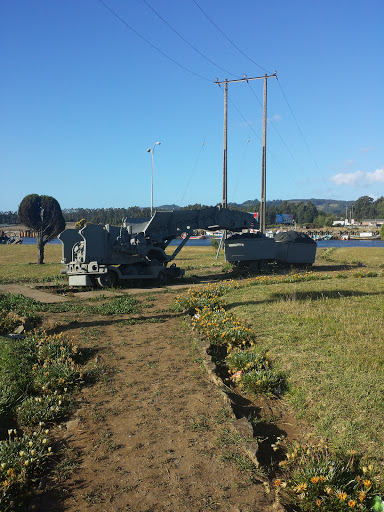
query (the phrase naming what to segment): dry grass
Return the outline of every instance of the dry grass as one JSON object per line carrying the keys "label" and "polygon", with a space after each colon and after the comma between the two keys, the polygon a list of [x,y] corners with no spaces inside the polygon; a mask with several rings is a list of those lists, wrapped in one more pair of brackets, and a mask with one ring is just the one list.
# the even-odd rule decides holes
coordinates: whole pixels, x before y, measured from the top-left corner
{"label": "dry grass", "polygon": [[45,256],[43,265],[36,264],[37,258],[37,245],[9,245],[5,244],[0,246],[0,283],[7,283],[50,280],[58,277],[63,266],[60,262],[62,253],[61,245],[49,244],[45,245]]}
{"label": "dry grass", "polygon": [[317,249],[317,257],[316,264],[324,265],[324,261],[323,257],[325,257],[328,264],[356,264],[360,263],[370,268],[377,269],[384,267],[383,248],[379,247],[366,248],[362,247],[348,247],[347,245],[344,247],[328,249],[324,248]]}

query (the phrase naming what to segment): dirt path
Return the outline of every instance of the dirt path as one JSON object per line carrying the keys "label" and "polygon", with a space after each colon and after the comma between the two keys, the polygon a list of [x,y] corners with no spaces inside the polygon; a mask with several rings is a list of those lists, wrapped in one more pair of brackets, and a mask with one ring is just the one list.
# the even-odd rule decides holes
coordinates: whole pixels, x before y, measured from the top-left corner
{"label": "dirt path", "polygon": [[[175,512],[195,512],[209,510],[227,512],[264,512],[282,509],[273,507],[273,495],[265,493],[262,477],[251,472],[239,447],[239,440],[229,428],[234,419],[218,388],[212,383],[193,349],[191,332],[180,315],[169,310],[169,306],[174,297],[173,293],[160,293],[144,300],[145,307],[142,314],[122,318],[90,317],[68,325],[68,334],[78,340],[80,344],[96,348],[98,364],[105,368],[101,382],[83,390],[79,410],[65,432],[68,453],[77,453],[80,464],[67,480],[60,471],[48,484],[52,491],[38,499],[35,507],[42,512],[48,511],[82,512],[86,511]],[[55,503],[55,490],[62,496]]]}

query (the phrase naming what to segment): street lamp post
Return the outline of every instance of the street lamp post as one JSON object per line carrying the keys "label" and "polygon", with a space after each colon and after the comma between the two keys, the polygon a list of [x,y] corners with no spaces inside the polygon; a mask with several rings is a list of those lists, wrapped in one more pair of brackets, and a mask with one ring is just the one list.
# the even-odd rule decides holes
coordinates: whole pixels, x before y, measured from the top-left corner
{"label": "street lamp post", "polygon": [[151,188],[151,218],[153,215],[153,170],[154,152],[155,146],[162,144],[159,142],[155,142],[155,143],[152,148],[149,148],[148,147],[147,152],[151,153],[152,167]]}

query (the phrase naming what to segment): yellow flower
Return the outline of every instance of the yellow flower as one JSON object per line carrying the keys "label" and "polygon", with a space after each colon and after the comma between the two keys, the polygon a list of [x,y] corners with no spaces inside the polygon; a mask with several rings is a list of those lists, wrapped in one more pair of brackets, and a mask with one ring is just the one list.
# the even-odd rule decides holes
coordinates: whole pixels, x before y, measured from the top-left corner
{"label": "yellow flower", "polygon": [[320,507],[322,504],[322,500],[321,499],[317,499],[316,501],[316,505]]}
{"label": "yellow flower", "polygon": [[369,489],[371,488],[372,484],[370,480],[363,480],[363,483],[366,488]]}
{"label": "yellow flower", "polygon": [[348,502],[348,506],[351,508],[355,508],[356,504],[356,501],[355,500],[351,500]]}
{"label": "yellow flower", "polygon": [[296,489],[297,493],[300,493],[306,490],[307,488],[307,483],[303,482],[305,483],[302,483],[297,486],[296,485],[295,491]]}
{"label": "yellow flower", "polygon": [[338,496],[341,501],[345,501],[347,497],[347,493],[343,492],[340,492],[338,495]]}

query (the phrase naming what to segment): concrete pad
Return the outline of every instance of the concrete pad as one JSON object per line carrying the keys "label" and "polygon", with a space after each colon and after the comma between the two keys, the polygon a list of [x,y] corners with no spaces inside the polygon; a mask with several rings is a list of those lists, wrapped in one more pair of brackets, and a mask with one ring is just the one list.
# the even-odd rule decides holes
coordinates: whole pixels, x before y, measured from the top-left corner
{"label": "concrete pad", "polygon": [[15,284],[2,284],[0,287],[0,294],[5,294],[9,293],[16,294],[20,294],[24,296],[35,300],[40,302],[49,304],[52,303],[60,303],[67,302],[68,298],[64,296],[56,295],[49,293],[45,291],[34,289],[27,285]]}

